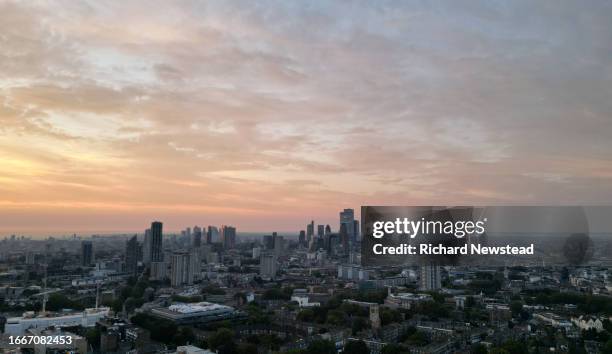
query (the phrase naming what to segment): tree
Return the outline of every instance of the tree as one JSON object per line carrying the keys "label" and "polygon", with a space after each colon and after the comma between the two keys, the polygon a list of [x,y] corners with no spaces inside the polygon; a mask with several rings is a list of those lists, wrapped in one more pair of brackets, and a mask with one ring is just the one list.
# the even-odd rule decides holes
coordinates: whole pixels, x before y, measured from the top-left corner
{"label": "tree", "polygon": [[386,325],[395,322],[399,322],[402,320],[402,316],[400,312],[399,311],[388,308],[382,308],[380,312],[381,321],[382,325]]}
{"label": "tree", "polygon": [[312,322],[314,319],[314,311],[310,309],[304,309],[297,314],[297,318],[299,321],[308,322]]}
{"label": "tree", "polygon": [[484,345],[480,344],[476,344],[471,347],[470,353],[473,354],[486,354],[488,353],[487,349]]}
{"label": "tree", "polygon": [[604,345],[602,348],[602,353],[607,354],[612,354],[612,340],[608,340]]}
{"label": "tree", "polygon": [[220,328],[212,335],[208,338],[208,342],[209,346],[212,350],[219,350],[221,346],[227,343],[234,343],[234,332],[226,328]]}
{"label": "tree", "polygon": [[409,354],[410,350],[407,349],[400,345],[396,344],[387,344],[382,348],[381,353],[382,354]]}
{"label": "tree", "polygon": [[160,319],[147,314],[140,313],[142,314],[133,315],[130,319],[130,321],[138,326],[149,330],[151,335],[151,339],[164,343],[169,344],[173,344],[173,340],[176,333],[178,329],[176,325],[172,322],[168,320],[164,319]]}
{"label": "tree", "polygon": [[327,321],[329,324],[339,326],[344,324],[345,322],[344,314],[342,311],[338,310],[332,310],[328,312],[327,317]]}
{"label": "tree", "polygon": [[96,327],[92,327],[86,331],[85,337],[86,337],[88,343],[92,345],[93,347],[98,348],[100,344],[100,335],[101,337],[100,329]]}
{"label": "tree", "polygon": [[513,317],[518,317],[520,314],[523,308],[523,303],[520,301],[512,301],[510,307]]}
{"label": "tree", "polygon": [[331,341],[325,340],[316,340],[312,342],[311,342],[306,350],[306,354],[336,354],[336,350],[335,346]]}
{"label": "tree", "polygon": [[240,343],[237,348],[237,352],[240,354],[258,354],[258,351],[257,346],[251,343]]}
{"label": "tree", "polygon": [[521,354],[527,352],[527,348],[524,342],[520,342],[512,340],[509,340],[502,345],[501,349],[510,354]]}
{"label": "tree", "polygon": [[365,318],[361,317],[357,317],[353,320],[352,325],[352,334],[355,335],[361,331],[365,329],[369,328],[369,323]]}
{"label": "tree", "polygon": [[357,341],[348,341],[345,346],[344,348],[344,352],[352,354],[369,354],[370,351],[365,342],[361,340]]}
{"label": "tree", "polygon": [[185,344],[194,342],[195,338],[195,336],[193,330],[189,327],[181,327],[176,333],[173,338],[173,342],[178,345],[185,345]]}
{"label": "tree", "polygon": [[63,294],[55,293],[49,296],[46,306],[47,310],[56,311],[67,308],[81,310],[84,308],[83,305],[75,301],[71,300]]}

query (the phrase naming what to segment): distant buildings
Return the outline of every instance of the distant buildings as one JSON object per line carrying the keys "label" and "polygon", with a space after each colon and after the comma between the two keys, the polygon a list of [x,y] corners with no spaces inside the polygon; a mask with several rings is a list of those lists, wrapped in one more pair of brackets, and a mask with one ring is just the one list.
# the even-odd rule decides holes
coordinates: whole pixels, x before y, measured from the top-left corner
{"label": "distant buildings", "polygon": [[263,237],[263,241],[264,249],[267,250],[273,250],[274,248],[274,235],[264,235]]}
{"label": "distant buildings", "polygon": [[81,244],[81,265],[86,267],[92,265],[93,263],[93,245],[92,241],[84,240]]}
{"label": "distant buildings", "polygon": [[317,225],[317,237],[322,239],[325,233],[325,225]]}
{"label": "distant buildings", "polygon": [[150,262],[163,262],[163,258],[162,235],[162,223],[158,221],[154,221],[151,225],[151,231]]}
{"label": "distant buildings", "polygon": [[310,244],[312,239],[314,236],[314,220],[309,224],[307,225],[306,236],[306,241]]}
{"label": "distant buildings", "polygon": [[221,237],[224,249],[226,249],[226,250],[235,248],[236,240],[236,229],[235,227],[223,225],[221,229]]}
{"label": "distant buildings", "polygon": [[26,265],[34,265],[35,263],[36,253],[29,251],[27,252],[26,253],[26,258],[25,256]]}
{"label": "distant buildings", "polygon": [[147,265],[151,262],[152,251],[151,246],[152,248],[152,244],[151,229],[146,229],[145,231],[143,245],[143,263]]}
{"label": "distant buildings", "polygon": [[218,228],[214,226],[210,226],[209,224],[208,229],[206,236],[206,243],[209,244],[210,244],[217,241],[219,234]]}
{"label": "distant buildings", "polygon": [[273,235],[273,244],[274,254],[278,257],[282,256],[284,254],[285,244],[285,240],[283,236],[278,236],[275,231]]}
{"label": "distant buildings", "polygon": [[140,246],[137,240],[137,236],[135,235],[126,242],[125,263],[125,271],[130,274],[136,274],[138,266],[139,250]]}
{"label": "distant buildings", "polygon": [[252,259],[260,259],[261,253],[261,248],[259,247],[254,247],[252,250]]}
{"label": "distant buildings", "polygon": [[194,226],[193,231],[193,241],[192,243],[193,247],[197,247],[196,248],[201,246],[202,233],[202,229],[200,227],[196,226]]}
{"label": "distant buildings", "polygon": [[345,209],[339,213],[340,221],[340,225],[341,235],[343,231],[348,237],[347,242],[354,243],[358,240],[359,236],[359,225],[358,220],[355,220],[354,215],[354,209]]}

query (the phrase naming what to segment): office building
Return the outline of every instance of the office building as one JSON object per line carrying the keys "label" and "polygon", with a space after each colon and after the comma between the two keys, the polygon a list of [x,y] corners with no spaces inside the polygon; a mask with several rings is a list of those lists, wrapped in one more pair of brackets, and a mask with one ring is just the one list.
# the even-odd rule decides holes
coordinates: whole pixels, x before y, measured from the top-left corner
{"label": "office building", "polygon": [[317,236],[318,238],[322,238],[324,236],[325,232],[325,225],[317,225]]}
{"label": "office building", "polygon": [[82,241],[81,246],[81,265],[86,267],[92,265],[93,263],[93,245],[92,241],[84,240],[86,241]]}
{"label": "office building", "polygon": [[150,234],[151,232],[151,243],[150,250],[151,254],[150,259],[151,262],[163,262],[163,255],[162,232],[162,223],[158,221],[154,221],[151,225]]}
{"label": "office building", "polygon": [[355,227],[354,210],[352,209],[345,209],[339,213],[340,218],[340,227],[342,231],[343,224],[346,231],[346,235],[348,236],[348,240],[352,245],[356,240]]}
{"label": "office building", "polygon": [[218,228],[214,226],[210,226],[209,224],[208,228],[206,240],[206,243],[209,244],[213,243],[218,241],[219,233]]}
{"label": "office building", "polygon": [[130,274],[136,274],[138,266],[138,259],[140,251],[139,249],[140,247],[135,234],[133,237],[129,239],[126,243],[125,260],[125,271]]}
{"label": "office building", "polygon": [[198,226],[194,226],[193,231],[193,239],[192,246],[196,248],[201,246],[202,233],[202,229]]}
{"label": "office building", "polygon": [[264,235],[263,238],[263,245],[265,250],[270,250],[274,249],[274,239],[273,235]]}
{"label": "office building", "polygon": [[151,261],[151,241],[152,243],[151,236],[151,229],[146,229],[144,234],[143,249],[143,263],[148,265]]}
{"label": "office building", "polygon": [[284,253],[285,245],[285,241],[283,236],[278,236],[275,232],[274,243],[274,254],[278,257],[282,256]]}
{"label": "office building", "polygon": [[224,249],[226,249],[226,250],[235,248],[236,240],[236,229],[235,227],[223,225],[221,229],[221,237]]}
{"label": "office building", "polygon": [[314,235],[314,220],[309,224],[308,223],[307,228],[306,235],[308,244],[310,244],[312,239]]}

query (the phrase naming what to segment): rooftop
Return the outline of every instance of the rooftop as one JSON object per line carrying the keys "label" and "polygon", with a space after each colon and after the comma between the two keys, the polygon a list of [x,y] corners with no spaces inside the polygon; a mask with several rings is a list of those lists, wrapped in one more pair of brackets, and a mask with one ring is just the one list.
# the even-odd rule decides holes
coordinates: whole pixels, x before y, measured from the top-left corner
{"label": "rooftop", "polygon": [[213,303],[205,302],[200,302],[198,303],[176,303],[168,307],[168,310],[172,311],[177,313],[186,314],[201,312],[205,312],[213,310],[218,310],[222,309],[231,310],[232,308],[228,306]]}

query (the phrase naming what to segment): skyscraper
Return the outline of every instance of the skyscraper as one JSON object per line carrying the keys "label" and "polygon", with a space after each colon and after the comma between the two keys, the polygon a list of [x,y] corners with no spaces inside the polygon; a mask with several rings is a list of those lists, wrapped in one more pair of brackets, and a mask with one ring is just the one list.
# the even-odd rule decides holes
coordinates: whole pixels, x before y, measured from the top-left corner
{"label": "skyscraper", "polygon": [[197,247],[196,248],[201,246],[202,233],[202,229],[198,226],[194,226],[193,231],[193,241],[192,243],[193,247]]}
{"label": "skyscraper", "polygon": [[210,244],[218,241],[219,232],[217,227],[208,225],[207,239],[206,243]]}
{"label": "skyscraper", "polygon": [[90,266],[93,262],[93,245],[91,241],[85,240],[83,240],[81,246],[82,246],[81,255],[81,262],[82,266]]}
{"label": "skyscraper", "polygon": [[306,234],[305,230],[301,230],[299,234],[299,238],[298,240],[300,245],[302,246],[307,244],[306,241]]}
{"label": "skyscraper", "polygon": [[143,263],[148,265],[151,261],[151,241],[152,243],[151,236],[151,229],[146,229],[144,234],[143,249]]}
{"label": "skyscraper", "polygon": [[158,221],[154,221],[151,225],[150,234],[151,234],[150,259],[151,262],[163,262],[163,258],[162,235],[162,223]]}
{"label": "skyscraper", "polygon": [[223,225],[221,229],[221,236],[224,248],[225,249],[231,249],[235,248],[236,238],[236,229],[235,227]]}
{"label": "skyscraper", "polygon": [[341,223],[340,225],[340,229],[339,233],[340,241],[341,242],[344,253],[347,254],[349,253],[349,237],[347,229],[347,224],[345,223]]}
{"label": "skyscraper", "polygon": [[346,225],[346,232],[349,238],[349,242],[354,243],[356,240],[355,228],[354,209],[345,209],[339,213],[340,218],[340,228],[342,225]]}
{"label": "skyscraper", "polygon": [[212,242],[212,226],[210,226],[207,228],[206,235],[206,244],[211,244]]}
{"label": "skyscraper", "polygon": [[317,236],[318,238],[322,238],[324,236],[325,232],[325,225],[317,225]]}
{"label": "skyscraper", "polygon": [[125,261],[125,269],[127,273],[136,275],[137,271],[138,260],[139,250],[139,244],[137,240],[137,236],[135,235],[126,242]]}
{"label": "skyscraper", "polygon": [[264,249],[266,250],[270,250],[274,249],[274,236],[272,235],[264,235],[263,237],[263,241]]}
{"label": "skyscraper", "polygon": [[331,227],[328,223],[325,228],[325,235],[327,235],[331,233]]}
{"label": "skyscraper", "polygon": [[285,241],[283,236],[279,236],[277,234],[275,238],[274,236],[274,252],[277,257],[279,257],[283,255],[285,247]]}
{"label": "skyscraper", "polygon": [[314,221],[311,221],[311,223],[307,225],[307,229],[306,233],[307,239],[307,243],[308,241],[309,245],[314,235]]}

